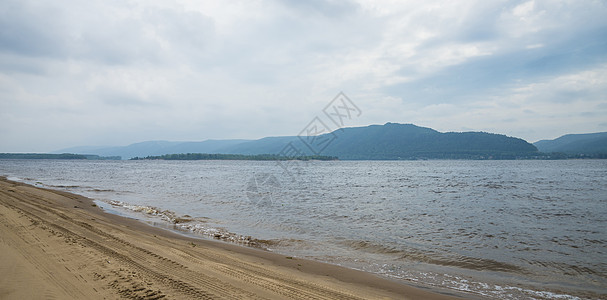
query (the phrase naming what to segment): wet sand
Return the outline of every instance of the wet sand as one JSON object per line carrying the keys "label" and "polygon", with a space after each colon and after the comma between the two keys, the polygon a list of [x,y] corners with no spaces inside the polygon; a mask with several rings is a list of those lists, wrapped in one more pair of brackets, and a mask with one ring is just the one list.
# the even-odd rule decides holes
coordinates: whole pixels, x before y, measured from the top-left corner
{"label": "wet sand", "polygon": [[266,251],[219,242],[187,237],[134,220],[106,213],[95,205],[91,199],[70,193],[39,188],[7,180],[0,176],[0,299],[226,299],[448,299],[469,298],[473,295],[457,295],[448,291],[415,287],[367,273],[313,261],[289,257]]}

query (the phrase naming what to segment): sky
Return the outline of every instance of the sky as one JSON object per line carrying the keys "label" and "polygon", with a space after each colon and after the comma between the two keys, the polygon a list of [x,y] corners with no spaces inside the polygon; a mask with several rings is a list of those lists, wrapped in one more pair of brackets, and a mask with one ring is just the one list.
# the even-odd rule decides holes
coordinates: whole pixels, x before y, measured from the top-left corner
{"label": "sky", "polygon": [[[363,126],[390,122],[414,124],[442,131],[485,131],[523,138],[530,142],[568,134],[607,131],[607,1],[495,1],[273,0],[221,1],[96,1],[57,0],[53,1],[0,0],[0,152],[47,152],[74,146],[119,146],[148,140],[199,141],[210,139],[255,139],[267,136],[297,135],[317,117],[332,130],[342,126]],[[359,108],[344,124],[329,123],[322,112],[341,91]]]}

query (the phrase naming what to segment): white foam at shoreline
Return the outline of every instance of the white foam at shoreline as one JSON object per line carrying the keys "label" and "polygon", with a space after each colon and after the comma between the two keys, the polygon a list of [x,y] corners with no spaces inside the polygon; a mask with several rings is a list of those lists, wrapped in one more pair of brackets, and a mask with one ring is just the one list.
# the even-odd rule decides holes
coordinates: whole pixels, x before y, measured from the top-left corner
{"label": "white foam at shoreline", "polygon": [[125,209],[134,212],[139,213],[147,217],[152,217],[157,218],[171,225],[173,228],[181,231],[193,233],[211,238],[248,246],[264,248],[268,241],[265,241],[254,239],[250,236],[245,236],[233,233],[230,232],[224,229],[206,226],[206,220],[199,218],[193,218],[187,215],[179,216],[174,212],[167,210],[163,210],[156,207],[141,205],[136,205],[114,200],[108,200],[103,202],[119,208]]}

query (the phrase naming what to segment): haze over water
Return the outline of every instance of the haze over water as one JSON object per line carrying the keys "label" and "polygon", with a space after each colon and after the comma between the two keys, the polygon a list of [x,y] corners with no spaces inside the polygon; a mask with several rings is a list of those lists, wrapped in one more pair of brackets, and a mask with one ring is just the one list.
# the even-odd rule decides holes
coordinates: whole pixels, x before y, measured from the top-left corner
{"label": "haze over water", "polygon": [[345,161],[300,163],[300,167],[289,177],[276,162],[236,161],[83,161],[1,160],[0,174],[31,183],[68,190],[103,202],[120,201],[120,206],[103,205],[106,209],[149,220],[149,216],[132,212],[126,208],[154,207],[195,218],[195,228],[208,230],[217,229],[266,241],[265,246],[272,251],[330,262],[415,282],[473,292],[500,298],[524,297],[547,298],[603,298],[607,293],[607,160],[527,161]]}

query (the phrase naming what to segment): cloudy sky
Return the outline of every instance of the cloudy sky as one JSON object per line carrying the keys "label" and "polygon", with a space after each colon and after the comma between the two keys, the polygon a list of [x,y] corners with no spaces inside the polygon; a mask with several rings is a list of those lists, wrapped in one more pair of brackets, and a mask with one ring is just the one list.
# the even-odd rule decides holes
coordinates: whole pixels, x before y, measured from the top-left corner
{"label": "cloudy sky", "polygon": [[348,127],[390,122],[411,123],[444,131],[489,131],[523,138],[531,142],[568,133],[607,132],[607,1],[592,1],[376,1],[287,0],[227,1],[82,1],[58,0],[52,1],[2,0],[0,7],[0,152],[44,152],[79,145],[123,145],[146,140],[200,140],[224,138],[252,138],[298,134],[342,90],[363,112],[349,121]]}

